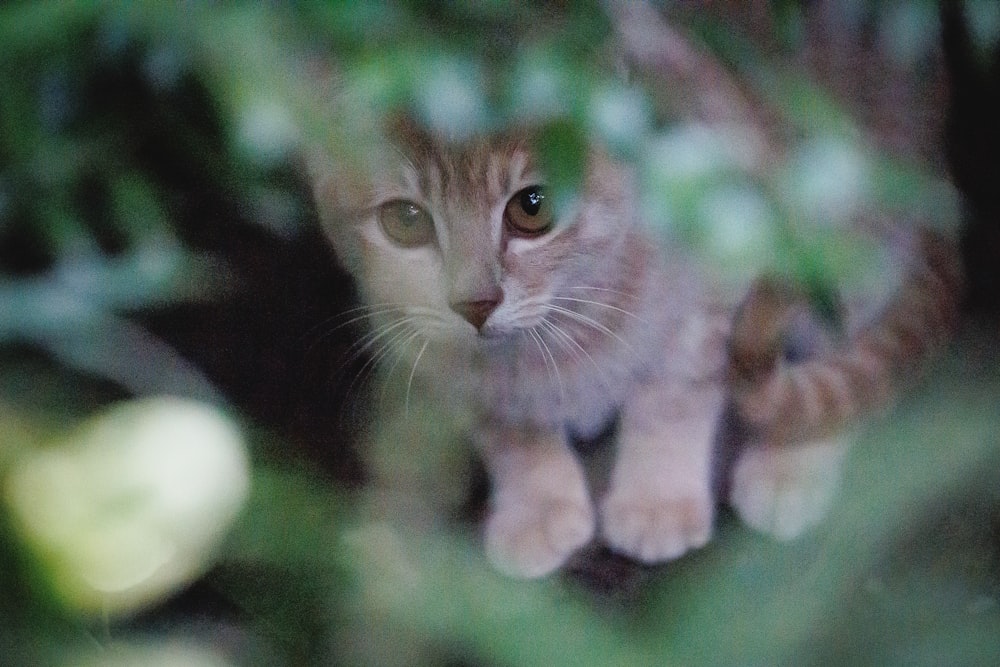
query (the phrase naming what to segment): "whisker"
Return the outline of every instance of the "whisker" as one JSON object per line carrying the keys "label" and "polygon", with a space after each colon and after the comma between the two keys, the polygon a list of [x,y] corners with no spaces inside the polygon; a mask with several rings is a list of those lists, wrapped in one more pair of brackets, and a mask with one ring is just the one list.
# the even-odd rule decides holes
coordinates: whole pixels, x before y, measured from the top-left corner
{"label": "whisker", "polygon": [[[551,351],[540,332],[539,333],[534,326],[527,331],[535,339],[547,368],[549,367],[549,363],[551,360],[551,366],[555,376],[559,389],[561,398],[565,401],[565,390],[557,363]],[[550,372],[550,380],[552,375]]]}
{"label": "whisker", "polygon": [[411,327],[409,332],[401,340],[397,335],[387,346],[391,345],[393,354],[395,354],[395,358],[391,365],[385,373],[385,377],[382,394],[383,399],[390,383],[393,374],[396,368],[404,356],[405,348],[407,348],[411,342],[422,335],[421,331],[415,327]]}
{"label": "whisker", "polygon": [[430,342],[430,338],[425,338],[424,342],[417,354],[412,367],[407,381],[404,402],[404,414],[408,419],[409,413],[409,397],[413,379],[420,361]]}
{"label": "whisker", "polygon": [[634,349],[626,341],[613,331],[603,324],[591,318],[570,309],[550,303],[546,305],[547,309],[563,314],[570,318],[587,325],[615,339],[629,350]]}
{"label": "whisker", "polygon": [[[312,326],[303,336],[308,336],[317,329],[328,325],[343,317],[347,317],[359,312],[370,311],[380,311],[389,312],[397,307],[392,304],[388,303],[382,304],[366,304],[342,310],[324,319],[320,322]],[[334,329],[344,326],[359,319],[363,319],[368,315],[362,315],[360,318],[353,319],[346,323],[338,324]]]}
{"label": "whisker", "polygon": [[370,374],[389,350],[403,338],[413,332],[409,329],[392,334],[392,332],[402,326],[409,327],[412,323],[412,318],[402,318],[396,322],[381,328],[368,337],[369,339],[363,346],[356,351],[352,358],[356,358],[374,345],[381,339],[390,336],[388,341],[385,341],[381,348],[368,359],[355,375],[347,390],[349,394],[357,382]]}
{"label": "whisker", "polygon": [[548,372],[550,380],[552,379],[552,374],[550,369],[548,360],[545,356],[537,335],[533,327],[522,331],[522,335],[526,334],[530,336],[543,359],[545,363],[546,371]]}
{"label": "whisker", "polygon": [[565,386],[558,367],[558,362],[555,356],[549,347],[545,342],[544,332],[538,331],[539,339],[552,362],[553,368],[555,372],[559,388],[561,400],[564,404],[566,400],[565,391]]}
{"label": "whisker", "polygon": [[574,360],[578,361],[580,357],[579,352],[567,343],[565,339],[566,334],[552,323],[547,317],[543,317],[538,325],[553,335],[553,338],[560,348],[573,356]]}
{"label": "whisker", "polygon": [[555,296],[551,299],[556,300],[580,303],[603,307],[623,314],[636,319],[644,323],[648,323],[641,317],[629,311],[613,305],[597,301],[569,297]]}
{"label": "whisker", "polygon": [[[337,331],[357,322],[370,318],[376,317],[397,311],[398,307],[387,304],[372,306],[360,306],[348,309],[325,319],[321,322],[310,327],[308,331],[301,335],[299,340],[311,350],[330,337]],[[344,317],[350,317],[345,321],[340,322],[334,326],[329,325]],[[360,315],[349,316],[362,311],[367,311]],[[321,333],[316,333],[321,330]]]}
{"label": "whisker", "polygon": [[[371,358],[377,368],[389,354],[396,352],[418,333],[410,322],[406,322],[406,327],[401,331],[396,332],[387,340]],[[395,364],[390,369],[390,373]]]}
{"label": "whisker", "polygon": [[[386,323],[378,323],[356,338],[346,350],[341,351],[334,373],[340,377],[336,380],[345,405],[361,405],[352,398],[361,393],[358,385],[364,384],[389,353],[399,352],[415,338],[414,323],[417,318],[405,313],[398,304],[386,303],[360,305],[344,310],[312,327],[302,338],[315,337],[308,347],[313,348],[335,331],[364,320],[369,320],[387,315],[395,315]],[[402,356],[398,356],[385,377],[390,377]],[[340,416],[341,426],[349,414],[346,409]],[[366,352],[379,345],[376,352],[366,358]],[[316,330],[329,326],[328,330],[316,335]],[[384,399],[385,391],[383,386],[382,395]]]}
{"label": "whisker", "polygon": [[[386,306],[381,308],[370,308],[368,312],[358,315],[338,324],[330,329],[325,335],[359,321],[398,311],[398,307],[392,306]],[[352,309],[341,314],[341,316],[350,314],[351,311],[356,312],[362,309]]]}
{"label": "whisker", "polygon": [[[564,345],[574,354],[575,359],[579,360],[581,352],[583,356],[585,356],[599,373],[599,377],[603,377],[601,374],[601,369],[597,363],[587,350],[567,332],[546,317],[542,320],[541,324],[549,329],[554,335],[558,336],[565,341]],[[576,352],[571,348],[575,348]]]}
{"label": "whisker", "polygon": [[345,353],[351,355],[349,360],[355,359],[373,346],[382,338],[399,327],[410,324],[415,320],[411,317],[402,317],[392,322],[378,327],[368,332],[352,344]]}
{"label": "whisker", "polygon": [[587,290],[598,291],[616,294],[630,298],[635,299],[639,298],[636,294],[610,288],[594,286],[566,286],[565,289],[570,289]]}

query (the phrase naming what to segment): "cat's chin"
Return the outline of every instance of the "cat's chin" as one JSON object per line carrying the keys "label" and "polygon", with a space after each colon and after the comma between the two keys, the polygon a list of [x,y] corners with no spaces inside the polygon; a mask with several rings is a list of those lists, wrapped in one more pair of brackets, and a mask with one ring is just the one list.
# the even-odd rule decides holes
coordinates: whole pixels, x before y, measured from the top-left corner
{"label": "cat's chin", "polygon": [[507,320],[499,322],[488,321],[483,327],[472,334],[476,337],[483,340],[510,340],[531,334],[527,332],[534,330],[540,325],[543,320],[541,317],[526,317],[515,320]]}

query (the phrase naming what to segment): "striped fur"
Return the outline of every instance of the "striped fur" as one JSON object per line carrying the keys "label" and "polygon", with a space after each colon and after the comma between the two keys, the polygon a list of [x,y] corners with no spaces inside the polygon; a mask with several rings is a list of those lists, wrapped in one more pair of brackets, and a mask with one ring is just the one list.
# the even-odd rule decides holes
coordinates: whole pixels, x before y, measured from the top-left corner
{"label": "striped fur", "polygon": [[808,302],[805,295],[787,282],[770,276],[757,278],[735,316],[729,347],[728,375],[734,404],[755,438],[780,446],[827,437],[847,428],[853,421],[888,405],[938,350],[949,340],[957,325],[962,284],[961,264],[956,246],[949,240],[929,230],[918,230],[916,252],[912,253],[904,280],[882,312],[861,327],[844,345],[817,357],[795,362],[784,359],[783,348],[791,314]]}

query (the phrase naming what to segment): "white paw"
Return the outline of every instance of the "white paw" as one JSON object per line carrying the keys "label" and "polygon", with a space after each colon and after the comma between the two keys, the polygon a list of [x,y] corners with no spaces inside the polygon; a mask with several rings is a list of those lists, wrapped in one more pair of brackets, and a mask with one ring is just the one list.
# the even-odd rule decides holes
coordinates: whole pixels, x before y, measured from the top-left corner
{"label": "white paw", "polygon": [[714,504],[708,495],[694,495],[677,498],[667,498],[633,492],[610,493],[602,505],[603,534],[609,545],[615,550],[644,562],[651,563],[678,558],[688,551],[705,545],[711,537],[714,517]]}
{"label": "white paw", "polygon": [[563,565],[572,553],[591,540],[595,531],[595,519],[593,510],[588,499],[577,500],[561,497],[527,497],[498,502],[488,518],[486,525],[486,549],[488,557],[497,569],[511,576],[526,578],[534,578],[546,575]]}
{"label": "white paw", "polygon": [[748,449],[741,455],[734,469],[730,498],[730,503],[745,523],[760,531],[782,540],[793,539],[820,522],[827,513],[835,497],[847,448],[846,443],[838,440],[799,444],[776,447],[759,446]]}

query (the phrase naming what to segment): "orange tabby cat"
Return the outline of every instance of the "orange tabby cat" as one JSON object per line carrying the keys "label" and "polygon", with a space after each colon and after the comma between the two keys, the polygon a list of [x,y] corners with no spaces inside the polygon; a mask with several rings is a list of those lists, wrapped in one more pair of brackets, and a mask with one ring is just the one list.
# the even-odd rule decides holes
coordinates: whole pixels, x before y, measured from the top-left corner
{"label": "orange tabby cat", "polygon": [[[782,364],[780,339],[788,331],[780,317],[801,301],[776,283],[761,281],[738,310],[743,294],[719,287],[712,270],[682,248],[663,247],[645,227],[630,170],[594,149],[577,200],[557,217],[528,136],[509,133],[454,143],[407,125],[391,134],[392,149],[375,153],[365,176],[338,177],[333,162],[316,156],[311,162],[318,205],[339,258],[354,277],[365,305],[353,317],[372,326],[358,348],[370,350],[382,371],[374,418],[363,448],[374,478],[373,506],[381,516],[401,516],[412,524],[437,520],[462,502],[473,453],[483,460],[492,484],[485,534],[487,553],[499,569],[516,576],[537,577],[553,571],[598,534],[615,551],[649,563],[675,558],[706,543],[712,534],[715,502],[711,481],[718,426],[730,390],[741,416],[755,428],[756,442],[735,463],[731,501],[748,523],[780,537],[794,536],[819,520],[831,502],[846,444],[829,425],[846,420],[868,397],[854,387],[889,388],[925,323],[935,341],[952,317],[952,284],[943,254],[918,241],[906,266],[932,266],[905,274],[896,300],[868,330],[861,326],[842,352],[829,352],[800,366]],[[607,490],[595,499],[569,439],[594,434],[619,414],[616,455]],[[760,314],[773,311],[776,324]]]}

